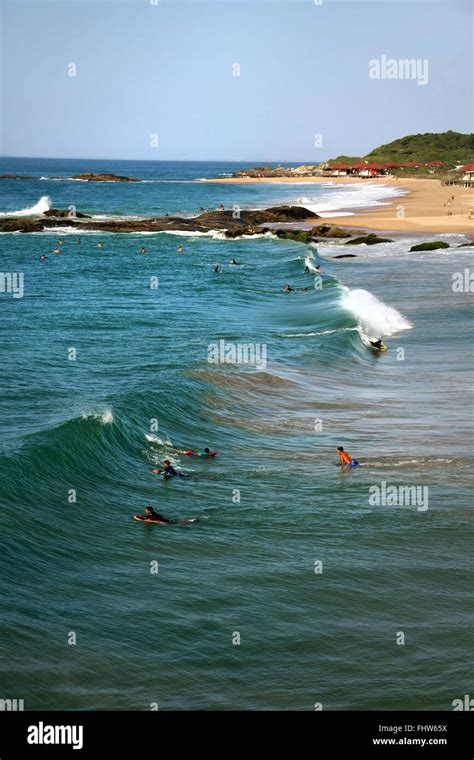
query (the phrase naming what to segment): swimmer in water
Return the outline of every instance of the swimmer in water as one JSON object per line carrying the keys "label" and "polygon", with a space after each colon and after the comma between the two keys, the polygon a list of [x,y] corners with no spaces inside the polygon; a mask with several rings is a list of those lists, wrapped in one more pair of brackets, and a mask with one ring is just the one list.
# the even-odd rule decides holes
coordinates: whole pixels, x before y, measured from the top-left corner
{"label": "swimmer in water", "polygon": [[337,448],[341,466],[343,468],[348,467],[352,467],[358,464],[358,462],[350,457],[349,453],[341,446]]}
{"label": "swimmer in water", "polygon": [[288,284],[284,286],[283,289],[284,292],[292,292],[295,290]]}
{"label": "swimmer in water", "polygon": [[99,241],[97,245],[98,248],[101,249],[103,248],[103,244],[102,241]]}
{"label": "swimmer in water", "polygon": [[142,254],[146,254],[147,252],[147,250],[143,245],[140,249],[140,253]]}
{"label": "swimmer in water", "polygon": [[55,248],[53,252],[55,253],[53,254],[60,254],[60,248]]}
{"label": "swimmer in water", "polygon": [[178,253],[182,253],[183,251],[183,247],[180,245],[177,250]]}
{"label": "swimmer in water", "polygon": [[220,273],[220,269],[219,265],[216,265],[214,269],[214,273]]}
{"label": "swimmer in water", "polygon": [[79,237],[77,240],[77,245],[80,245],[81,244],[81,240]]}
{"label": "swimmer in water", "polygon": [[216,456],[218,452],[214,451],[212,451],[208,448],[206,447],[205,449],[201,450],[190,450],[183,452],[185,454],[191,456],[196,455],[194,456],[208,457],[212,457]]}
{"label": "swimmer in water", "polygon": [[238,265],[238,264],[235,259],[234,257],[233,259],[231,259],[229,263],[232,265]]}
{"label": "swimmer in water", "polygon": [[59,246],[63,245],[63,241],[62,239],[58,239],[58,244]]}
{"label": "swimmer in water", "polygon": [[44,254],[43,253],[40,257],[40,260],[43,261],[47,259],[48,257]]}
{"label": "swimmer in water", "polygon": [[186,477],[186,474],[178,471],[174,469],[169,460],[164,460],[163,464],[163,468],[157,468],[151,471],[154,474],[161,474],[166,478],[175,476],[182,477]]}
{"label": "swimmer in water", "polygon": [[167,523],[167,524],[171,522],[170,520],[155,512],[151,506],[147,506],[145,509],[145,516],[144,520],[149,519],[165,523]]}

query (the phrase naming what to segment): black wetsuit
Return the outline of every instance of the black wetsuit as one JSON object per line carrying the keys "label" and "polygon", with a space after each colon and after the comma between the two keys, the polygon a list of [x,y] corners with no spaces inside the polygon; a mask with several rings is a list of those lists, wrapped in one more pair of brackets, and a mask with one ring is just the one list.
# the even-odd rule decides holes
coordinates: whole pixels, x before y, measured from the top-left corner
{"label": "black wetsuit", "polygon": [[144,520],[145,519],[150,519],[155,520],[166,523],[168,523],[171,521],[166,518],[160,515],[154,511],[150,512],[152,513],[146,513]]}

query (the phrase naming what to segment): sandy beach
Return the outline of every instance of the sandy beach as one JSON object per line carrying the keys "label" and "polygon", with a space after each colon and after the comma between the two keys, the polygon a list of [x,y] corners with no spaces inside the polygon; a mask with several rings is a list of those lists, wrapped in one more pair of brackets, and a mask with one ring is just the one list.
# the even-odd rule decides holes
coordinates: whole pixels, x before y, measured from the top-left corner
{"label": "sandy beach", "polygon": [[[356,226],[376,230],[407,232],[433,233],[460,232],[474,236],[474,219],[468,219],[470,210],[474,211],[474,190],[466,188],[453,186],[442,187],[438,179],[398,179],[385,177],[368,180],[355,178],[337,177],[286,177],[282,178],[221,178],[207,181],[222,183],[283,183],[287,184],[322,183],[332,182],[336,184],[377,183],[402,189],[409,191],[403,196],[399,196],[377,208],[354,210],[354,214],[330,217],[325,211],[325,219],[333,219],[338,226]],[[445,205],[454,196],[450,206]]]}

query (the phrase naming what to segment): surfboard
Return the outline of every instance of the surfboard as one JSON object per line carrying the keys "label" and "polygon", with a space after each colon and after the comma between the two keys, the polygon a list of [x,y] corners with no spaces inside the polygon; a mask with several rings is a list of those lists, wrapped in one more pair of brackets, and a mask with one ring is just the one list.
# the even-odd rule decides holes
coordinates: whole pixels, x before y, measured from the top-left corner
{"label": "surfboard", "polygon": [[169,523],[164,522],[144,517],[140,515],[133,515],[133,519],[142,522],[158,524],[163,525],[168,525]]}
{"label": "surfboard", "polygon": [[190,524],[195,522],[199,518],[178,518],[171,520],[168,522],[164,522],[144,517],[140,515],[133,515],[133,519],[137,521],[143,522],[163,525],[176,524]]}

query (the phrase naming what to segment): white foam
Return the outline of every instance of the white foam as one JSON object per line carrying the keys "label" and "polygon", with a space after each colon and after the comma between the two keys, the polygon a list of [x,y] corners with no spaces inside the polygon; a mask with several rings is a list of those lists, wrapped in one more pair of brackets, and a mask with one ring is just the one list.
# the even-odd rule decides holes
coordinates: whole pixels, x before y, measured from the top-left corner
{"label": "white foam", "polygon": [[[408,192],[401,188],[368,182],[363,184],[355,183],[350,183],[343,186],[334,185],[334,190],[329,190],[317,196],[299,198],[292,202],[297,205],[302,205],[309,210],[319,214],[324,218],[331,216],[340,216],[345,214],[340,213],[341,209],[375,207],[384,205],[395,197],[403,195]],[[320,184],[320,188],[325,186]]]}
{"label": "white foam", "polygon": [[171,446],[173,445],[171,440],[167,439],[166,440],[161,438],[157,435],[153,434],[149,433],[151,434],[145,434],[145,439],[149,442],[154,443],[161,446]]}
{"label": "white foam", "polygon": [[326,335],[341,332],[352,331],[356,331],[358,328],[340,328],[336,329],[325,330],[317,332],[301,333],[279,333],[279,337],[313,337]]}
{"label": "white foam", "polygon": [[351,312],[356,317],[361,337],[364,341],[378,339],[384,336],[390,336],[397,332],[413,328],[410,322],[393,307],[387,305],[381,301],[371,292],[363,289],[356,289],[352,290],[342,285],[343,292],[342,299],[342,306]]}
{"label": "white foam", "polygon": [[101,411],[85,412],[81,414],[82,419],[94,419],[99,420],[103,424],[109,424],[113,423],[114,419],[112,410],[109,407]]}
{"label": "white foam", "polygon": [[38,202],[34,206],[14,211],[0,212],[0,217],[26,217],[36,215],[40,215],[47,211],[51,208],[51,201],[49,196],[42,196]]}

